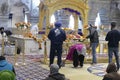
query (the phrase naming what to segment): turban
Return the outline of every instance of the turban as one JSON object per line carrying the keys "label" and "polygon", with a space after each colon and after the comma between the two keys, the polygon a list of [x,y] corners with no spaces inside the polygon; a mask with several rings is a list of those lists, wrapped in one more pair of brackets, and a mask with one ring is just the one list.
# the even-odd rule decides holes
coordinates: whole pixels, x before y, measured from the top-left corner
{"label": "turban", "polygon": [[56,64],[51,64],[50,67],[50,74],[54,74],[58,73],[59,70],[59,66]]}
{"label": "turban", "polygon": [[61,27],[62,24],[59,22],[55,22],[55,27]]}

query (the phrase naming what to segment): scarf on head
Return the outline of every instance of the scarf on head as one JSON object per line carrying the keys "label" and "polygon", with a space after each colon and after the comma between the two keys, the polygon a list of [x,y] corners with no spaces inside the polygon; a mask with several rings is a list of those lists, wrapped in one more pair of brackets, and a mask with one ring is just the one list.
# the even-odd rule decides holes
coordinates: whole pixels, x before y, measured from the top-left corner
{"label": "scarf on head", "polygon": [[0,80],[15,80],[15,75],[12,71],[6,70],[4,70],[0,72]]}

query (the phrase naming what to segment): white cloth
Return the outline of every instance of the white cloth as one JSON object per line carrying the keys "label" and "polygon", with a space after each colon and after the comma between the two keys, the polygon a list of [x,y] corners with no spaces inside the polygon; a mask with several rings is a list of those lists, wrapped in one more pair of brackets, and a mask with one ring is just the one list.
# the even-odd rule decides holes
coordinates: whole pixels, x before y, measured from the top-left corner
{"label": "white cloth", "polygon": [[34,36],[35,35],[37,34],[39,30],[37,25],[35,25],[31,27],[31,32]]}
{"label": "white cloth", "polygon": [[5,32],[4,32],[2,36],[4,38],[4,42],[7,42],[8,40],[8,38]]}
{"label": "white cloth", "polygon": [[60,30],[58,29],[56,29],[55,32],[55,36],[57,36],[61,34]]}
{"label": "white cloth", "polygon": [[82,51],[77,50],[78,55],[84,55],[85,57],[86,53],[86,47],[84,45],[81,50]]}

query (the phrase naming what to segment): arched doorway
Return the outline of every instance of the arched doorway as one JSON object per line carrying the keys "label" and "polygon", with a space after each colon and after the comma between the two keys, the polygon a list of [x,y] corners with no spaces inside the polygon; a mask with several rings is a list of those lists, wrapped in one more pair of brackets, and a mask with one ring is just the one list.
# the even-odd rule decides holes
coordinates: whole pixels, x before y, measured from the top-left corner
{"label": "arched doorway", "polygon": [[[45,25],[44,26],[46,26],[46,33],[48,29],[47,28],[49,27],[50,23],[50,19],[53,13],[57,10],[63,9],[66,8],[71,9],[80,13],[81,14],[82,22],[83,20],[83,25],[87,25],[88,23],[88,9],[87,0],[68,0],[70,1],[66,0],[46,0],[41,2],[39,7],[40,11],[39,20],[39,30],[42,30],[43,29],[43,25],[45,23],[47,24]],[[79,16],[75,14],[73,15],[74,17],[74,25],[75,23],[74,28],[77,29],[78,29],[78,18]]]}

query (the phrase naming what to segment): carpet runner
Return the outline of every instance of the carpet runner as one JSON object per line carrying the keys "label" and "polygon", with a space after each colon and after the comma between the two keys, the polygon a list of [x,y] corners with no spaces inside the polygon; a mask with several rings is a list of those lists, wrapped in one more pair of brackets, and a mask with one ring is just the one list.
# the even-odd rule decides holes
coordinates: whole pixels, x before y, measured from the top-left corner
{"label": "carpet runner", "polygon": [[[16,75],[17,80],[42,80],[49,75],[49,70],[45,70],[47,69],[41,67],[41,63],[40,62],[36,62],[30,58],[29,57],[25,57],[25,61],[26,65],[22,65],[21,62],[22,62],[22,58],[20,56],[17,60],[17,62],[20,64],[17,66],[13,66],[15,67]],[[6,56],[6,58],[10,63],[14,64],[14,57],[12,56]]]}
{"label": "carpet runner", "polygon": [[[49,75],[49,70],[46,69],[41,66],[41,62],[40,62],[37,60],[43,57],[42,55],[42,57],[37,55],[38,56],[34,55],[35,56],[31,55],[32,56],[28,55],[30,56],[25,56],[25,61],[26,65],[22,65],[14,66],[15,68],[17,80],[42,80]],[[95,65],[91,65],[91,66],[87,68],[88,72],[89,72],[95,75],[103,77],[106,73],[106,65],[101,63]],[[12,56],[6,56],[7,60],[11,63],[14,64],[14,57]],[[17,60],[17,61],[20,65],[22,61],[21,55]]]}

